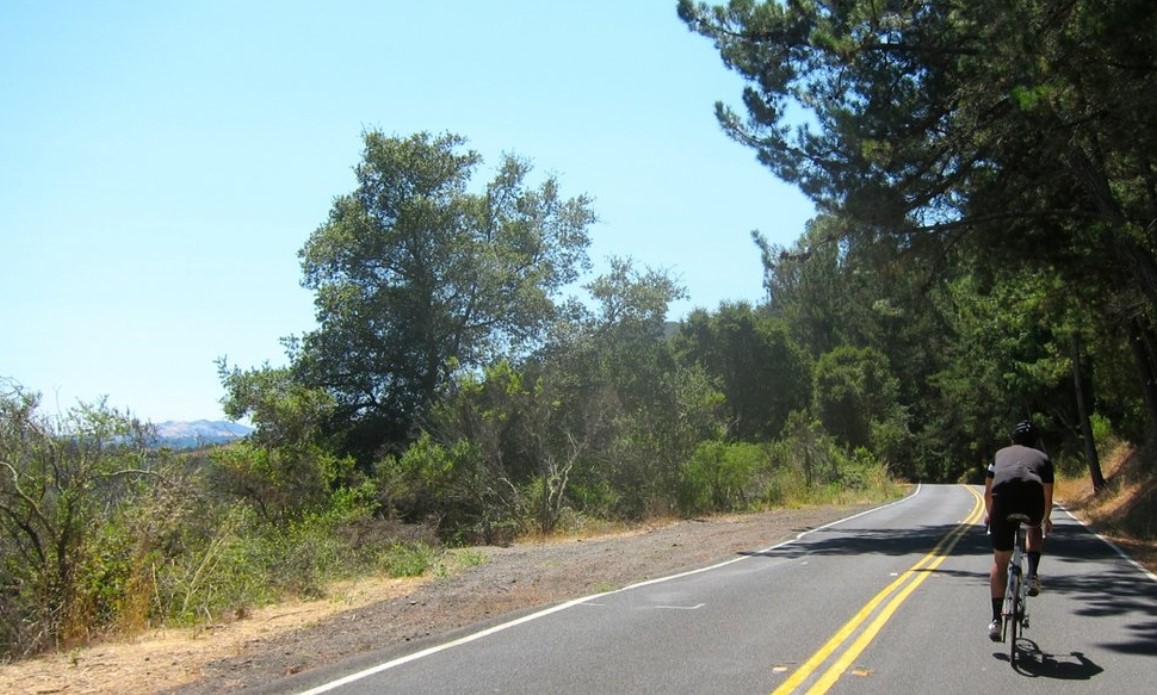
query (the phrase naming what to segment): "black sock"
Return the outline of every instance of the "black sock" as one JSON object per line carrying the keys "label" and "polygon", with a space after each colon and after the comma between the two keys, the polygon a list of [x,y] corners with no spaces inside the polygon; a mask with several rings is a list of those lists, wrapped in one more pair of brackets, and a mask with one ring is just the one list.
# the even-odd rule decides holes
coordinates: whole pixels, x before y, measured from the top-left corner
{"label": "black sock", "polygon": [[1000,620],[1003,607],[1003,598],[991,598],[992,612],[993,620]]}
{"label": "black sock", "polygon": [[1028,552],[1027,554],[1029,569],[1029,576],[1036,576],[1038,572],[1041,556],[1041,552]]}

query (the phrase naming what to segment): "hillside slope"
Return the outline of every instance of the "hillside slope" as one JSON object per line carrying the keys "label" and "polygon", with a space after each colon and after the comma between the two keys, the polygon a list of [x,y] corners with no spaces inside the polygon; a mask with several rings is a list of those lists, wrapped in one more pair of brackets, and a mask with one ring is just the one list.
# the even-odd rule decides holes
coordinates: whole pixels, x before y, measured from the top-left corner
{"label": "hillside slope", "polygon": [[1157,573],[1157,475],[1146,469],[1149,454],[1130,445],[1121,445],[1105,458],[1101,466],[1108,485],[1100,495],[1094,495],[1090,476],[1058,480],[1055,496],[1057,501],[1080,519],[1124,549],[1130,556],[1152,572]]}

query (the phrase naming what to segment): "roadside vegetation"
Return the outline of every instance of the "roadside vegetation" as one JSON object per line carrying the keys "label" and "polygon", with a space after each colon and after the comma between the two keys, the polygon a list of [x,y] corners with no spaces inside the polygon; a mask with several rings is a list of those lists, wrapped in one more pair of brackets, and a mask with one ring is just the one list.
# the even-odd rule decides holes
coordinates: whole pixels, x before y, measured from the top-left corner
{"label": "roadside vegetation", "polygon": [[[338,459],[321,450],[293,455],[293,468],[274,452],[248,442],[189,452],[149,449],[149,427],[102,405],[78,407],[62,419],[40,414],[35,396],[11,388],[0,397],[0,447],[5,477],[0,503],[6,533],[0,541],[5,560],[0,570],[0,624],[7,658],[79,646],[100,638],[130,635],[152,627],[212,624],[288,598],[321,598],[335,582],[367,576],[411,577],[448,574],[482,560],[469,543],[507,543],[526,536],[593,535],[630,526],[634,519],[582,512],[569,500],[560,506],[559,517],[546,529],[537,506],[540,491],[533,481],[495,507],[471,503],[495,481],[481,481],[475,490],[457,476],[465,469],[457,453],[417,442],[398,465],[417,467],[407,481],[359,476],[351,459]],[[702,445],[670,489],[665,506],[685,516],[793,505],[886,499],[900,492],[881,465],[846,456],[829,442],[823,474],[805,471],[803,459],[785,460],[774,445]],[[424,521],[403,521],[387,505],[401,495],[429,495],[429,504],[461,515],[458,527],[431,517]]]}
{"label": "roadside vegetation", "polygon": [[1140,451],[1133,445],[1126,442],[1106,442],[1104,471],[1106,483],[1100,492],[1095,491],[1089,476],[1080,471],[1063,472],[1056,485],[1055,496],[1057,502],[1121,548],[1132,558],[1151,572],[1157,575],[1157,477],[1147,462],[1153,458],[1151,453]]}
{"label": "roadside vegetation", "polygon": [[[1130,480],[1151,481],[1156,463],[1148,444],[1157,432],[1157,80],[1157,10],[1149,0],[1055,3],[978,1],[877,9],[876,3],[732,3],[729,11],[684,1],[677,10],[749,83],[743,116],[719,105],[720,126],[778,177],[800,187],[821,211],[795,243],[783,248],[752,232],[753,249],[763,260],[764,301],[697,309],[674,325],[667,310],[686,293],[671,274],[616,257],[591,278],[589,229],[598,221],[590,196],[566,196],[555,176],[536,177],[527,159],[505,154],[481,181],[482,158],[457,134],[366,132],[354,190],[341,196],[300,250],[303,286],[315,293],[316,328],[284,339],[286,367],[218,364],[225,411],[256,428],[244,442],[187,454],[149,448],[149,425],[97,402],[49,416],[34,391],[0,380],[0,658],[18,657],[149,626],[214,620],[289,596],[321,596],[335,580],[370,574],[404,576],[447,571],[478,556],[457,549],[657,519],[894,497],[909,482],[976,482],[1015,421],[1032,417],[1046,434],[1044,445],[1068,476],[1088,481],[1088,513]],[[1151,540],[1153,506],[1136,504],[1099,520]],[[1125,451],[1130,464],[1105,475],[1101,457]],[[809,116],[807,129],[783,121],[799,108]]]}

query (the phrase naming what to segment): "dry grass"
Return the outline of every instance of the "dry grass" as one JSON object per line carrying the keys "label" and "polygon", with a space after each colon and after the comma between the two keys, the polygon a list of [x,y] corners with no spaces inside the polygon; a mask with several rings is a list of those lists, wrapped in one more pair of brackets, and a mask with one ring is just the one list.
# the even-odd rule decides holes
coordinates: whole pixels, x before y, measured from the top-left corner
{"label": "dry grass", "polygon": [[1055,490],[1055,498],[1074,514],[1120,546],[1136,560],[1152,572],[1157,573],[1157,477],[1152,470],[1151,455],[1131,445],[1123,444],[1115,447],[1102,461],[1102,468],[1107,485],[1099,494],[1094,494],[1090,476],[1058,479]]}
{"label": "dry grass", "polygon": [[261,651],[268,643],[284,633],[306,627],[339,613],[408,594],[430,577],[398,579],[370,579],[333,585],[330,598],[309,601],[295,600],[255,610],[244,619],[188,628],[150,630],[131,637],[43,655],[9,664],[0,664],[0,693],[97,695],[116,692],[125,695],[144,695],[183,685],[203,677],[206,665],[218,660]]}

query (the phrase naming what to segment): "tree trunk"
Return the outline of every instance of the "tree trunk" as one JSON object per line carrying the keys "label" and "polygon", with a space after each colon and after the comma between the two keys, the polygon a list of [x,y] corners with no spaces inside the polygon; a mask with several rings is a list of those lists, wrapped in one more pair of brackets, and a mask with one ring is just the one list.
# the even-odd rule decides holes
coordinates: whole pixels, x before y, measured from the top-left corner
{"label": "tree trunk", "polygon": [[1085,455],[1091,477],[1094,494],[1100,493],[1105,488],[1105,483],[1093,437],[1093,433],[1086,400],[1083,375],[1080,356],[1080,338],[1075,331],[1071,338],[1071,357],[1074,383],[1078,412],[1078,418],[1081,430]]}
{"label": "tree trunk", "polygon": [[1135,317],[1130,324],[1130,338],[1129,342],[1132,349],[1142,388],[1149,424],[1149,436],[1157,436],[1157,377],[1155,377],[1150,352],[1147,346],[1143,328]]}

